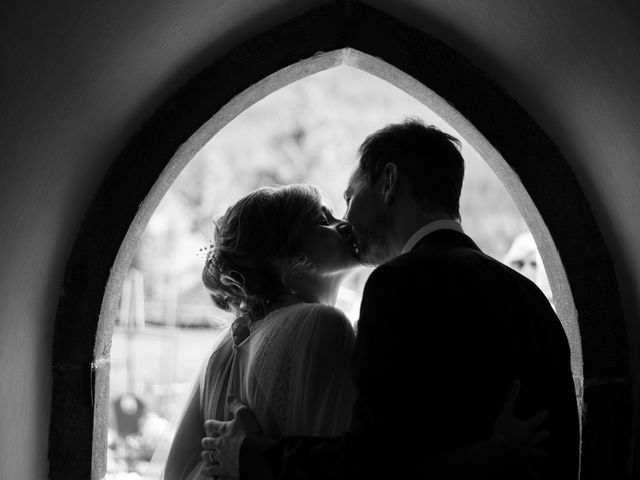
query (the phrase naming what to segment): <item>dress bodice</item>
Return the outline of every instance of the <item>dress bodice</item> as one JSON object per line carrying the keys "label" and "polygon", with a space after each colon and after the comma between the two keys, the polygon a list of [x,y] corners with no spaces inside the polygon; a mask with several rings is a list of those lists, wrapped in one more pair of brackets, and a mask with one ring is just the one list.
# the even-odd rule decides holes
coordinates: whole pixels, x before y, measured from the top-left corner
{"label": "dress bodice", "polygon": [[351,361],[354,339],[353,329],[343,313],[332,307],[316,304],[299,303],[273,311],[263,319],[250,325],[250,336],[238,345],[234,345],[230,329],[223,333],[220,343],[211,356],[201,379],[201,407],[204,418],[229,419],[230,415],[226,405],[228,395],[234,395],[254,411],[264,433],[275,436],[288,435],[336,435],[346,429],[349,423],[351,406],[355,397],[354,389],[351,382]]}

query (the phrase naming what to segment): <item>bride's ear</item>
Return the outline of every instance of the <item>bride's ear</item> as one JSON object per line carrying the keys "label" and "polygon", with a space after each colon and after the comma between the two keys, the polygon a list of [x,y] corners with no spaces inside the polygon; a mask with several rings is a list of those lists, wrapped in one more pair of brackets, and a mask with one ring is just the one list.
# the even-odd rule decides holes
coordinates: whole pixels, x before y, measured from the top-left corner
{"label": "bride's ear", "polygon": [[390,204],[392,201],[397,191],[398,185],[398,170],[396,164],[391,162],[386,164],[382,173],[382,193],[384,197],[385,203]]}

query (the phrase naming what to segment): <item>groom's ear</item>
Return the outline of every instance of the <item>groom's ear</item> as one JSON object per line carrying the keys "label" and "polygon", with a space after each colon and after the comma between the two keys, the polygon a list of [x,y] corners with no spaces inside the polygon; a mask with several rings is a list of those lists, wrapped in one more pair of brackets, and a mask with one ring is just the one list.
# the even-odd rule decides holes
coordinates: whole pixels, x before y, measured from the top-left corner
{"label": "groom's ear", "polygon": [[391,203],[397,191],[398,185],[398,170],[396,164],[390,162],[385,165],[382,175],[382,192],[384,199],[387,204]]}

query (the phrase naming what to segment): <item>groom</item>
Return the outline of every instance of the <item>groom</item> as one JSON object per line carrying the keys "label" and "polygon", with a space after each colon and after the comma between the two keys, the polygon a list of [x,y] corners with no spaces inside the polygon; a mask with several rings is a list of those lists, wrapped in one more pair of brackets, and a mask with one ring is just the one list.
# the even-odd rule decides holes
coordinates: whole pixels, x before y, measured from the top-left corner
{"label": "groom", "polygon": [[[415,119],[387,126],[368,137],[359,150],[359,164],[351,176],[345,197],[348,207],[346,218],[352,226],[360,259],[365,264],[380,265],[369,277],[363,294],[354,359],[354,379],[358,394],[349,431],[336,438],[269,438],[253,432],[249,410],[240,409],[233,421],[209,423],[214,438],[203,438],[203,446],[222,463],[208,468],[212,474],[238,476],[242,479],[413,478],[425,468],[425,457],[487,439],[506,393],[515,378],[523,385],[515,413],[518,418],[529,417],[544,409],[549,415],[545,427],[552,435],[544,446],[549,456],[533,466],[538,479],[578,479],[579,427],[568,343],[560,323],[544,294],[529,280],[485,254],[464,233],[459,222],[459,201],[465,168],[456,139]],[[526,471],[502,471],[491,478],[531,478]]]}

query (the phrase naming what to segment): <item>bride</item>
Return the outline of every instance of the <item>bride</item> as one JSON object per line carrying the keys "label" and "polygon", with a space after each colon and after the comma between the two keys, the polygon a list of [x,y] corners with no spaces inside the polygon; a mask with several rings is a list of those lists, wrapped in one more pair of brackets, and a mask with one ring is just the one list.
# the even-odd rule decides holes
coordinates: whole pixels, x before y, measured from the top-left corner
{"label": "bride", "polygon": [[[237,319],[220,337],[219,343],[211,355],[185,411],[171,446],[164,473],[164,480],[205,478],[201,470],[207,466],[200,458],[204,421],[208,419],[228,420],[232,418],[227,398],[236,398],[252,409],[263,432],[271,436],[337,436],[348,428],[355,394],[351,373],[355,332],[343,312],[334,307],[339,289],[346,276],[360,265],[349,224],[334,217],[315,187],[307,185],[290,185],[277,188],[262,188],[252,192],[230,207],[215,224],[214,244],[208,254],[202,277],[216,305],[237,315]],[[516,393],[512,392],[494,425],[494,437],[461,451],[449,452],[441,460],[450,466],[462,463],[473,465],[471,478],[482,478],[508,463],[527,461],[529,457],[544,454],[535,447],[547,434],[537,430],[542,418],[541,414],[521,422],[511,415]]]}

